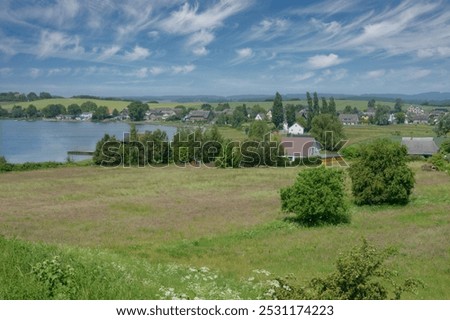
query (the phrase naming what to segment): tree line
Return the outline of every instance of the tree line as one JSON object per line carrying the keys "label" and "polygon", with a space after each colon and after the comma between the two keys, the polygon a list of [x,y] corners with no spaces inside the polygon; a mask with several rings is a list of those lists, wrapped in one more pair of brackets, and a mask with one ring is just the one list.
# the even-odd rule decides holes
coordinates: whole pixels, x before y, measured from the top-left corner
{"label": "tree line", "polygon": [[129,133],[125,134],[122,140],[118,139],[114,136],[105,135],[97,144],[92,161],[97,165],[108,167],[123,166],[127,167],[134,166],[143,167],[148,165],[161,166],[172,164],[183,166],[190,165],[203,165],[225,168],[268,166],[283,166],[288,164],[284,156],[284,150],[279,141],[271,140],[272,136],[263,128],[254,128],[255,133],[243,141],[234,141],[224,138],[220,133],[217,126],[213,126],[206,130],[199,128],[180,128],[171,141],[164,131],[158,130],[151,132],[138,133],[134,125],[132,125]]}

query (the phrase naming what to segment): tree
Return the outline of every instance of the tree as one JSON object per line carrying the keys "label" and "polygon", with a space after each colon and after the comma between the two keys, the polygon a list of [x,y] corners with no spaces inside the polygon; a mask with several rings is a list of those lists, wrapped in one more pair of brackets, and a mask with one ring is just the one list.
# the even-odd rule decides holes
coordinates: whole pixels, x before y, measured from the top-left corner
{"label": "tree", "polygon": [[395,112],[395,117],[397,124],[403,124],[405,123],[406,115],[404,112],[397,112],[396,114]]}
{"label": "tree", "polygon": [[81,114],[82,112],[81,107],[77,104],[70,104],[67,108],[67,113],[75,117]]}
{"label": "tree", "polygon": [[0,106],[0,117],[8,117],[9,115],[9,114],[8,110],[4,109]]}
{"label": "tree", "polygon": [[352,191],[357,205],[395,204],[399,204],[403,205],[408,203],[415,182],[413,172],[406,164],[407,151],[406,147],[399,144],[388,139],[378,139],[371,143],[360,147],[359,156],[350,166],[349,171],[352,182]]}
{"label": "tree", "polygon": [[319,100],[317,92],[314,92],[313,95],[313,114],[316,115],[320,114]]}
{"label": "tree", "polygon": [[270,131],[269,127],[265,121],[253,121],[250,126],[249,131],[249,138],[257,141],[261,141],[265,139],[264,138]]}
{"label": "tree", "polygon": [[101,106],[97,108],[93,113],[92,119],[94,120],[98,120],[100,121],[105,119],[109,117],[109,111],[107,107],[105,106]]}
{"label": "tree", "polygon": [[34,101],[39,99],[39,96],[35,93],[34,92],[30,92],[27,96],[27,100],[30,101]]}
{"label": "tree", "polygon": [[320,113],[324,114],[325,113],[330,113],[329,110],[328,103],[325,97],[322,97],[321,99],[322,103],[322,107],[321,108]]}
{"label": "tree", "polygon": [[287,104],[285,110],[286,108],[286,122],[287,122],[289,127],[293,125],[296,121],[296,107],[292,104]]}
{"label": "tree", "polygon": [[39,94],[39,98],[42,99],[51,99],[52,97],[50,93],[46,92],[42,92]]}
{"label": "tree", "polygon": [[149,109],[148,105],[141,102],[132,102],[127,106],[129,113],[130,119],[133,121],[142,121],[144,120],[145,112],[149,110]]}
{"label": "tree", "polygon": [[273,299],[286,300],[373,300],[400,299],[403,292],[415,292],[419,287],[423,287],[423,283],[419,280],[409,278],[404,281],[402,285],[395,283],[395,277],[399,274],[387,266],[385,261],[395,253],[392,249],[388,248],[380,250],[368,244],[364,239],[362,245],[358,247],[354,247],[350,252],[340,255],[336,263],[336,270],[324,278],[313,278],[306,287],[301,288],[291,284],[287,281],[283,279],[277,279],[278,283],[274,290]]}
{"label": "tree", "polygon": [[277,129],[281,128],[282,123],[283,125],[284,119],[284,113],[282,99],[282,97],[277,91],[273,102],[272,113],[272,121]]}
{"label": "tree", "polygon": [[345,107],[343,111],[344,114],[351,114],[352,112],[353,111],[351,106],[349,105],[345,106]]}
{"label": "tree", "polygon": [[288,213],[292,213],[296,215],[295,220],[301,224],[308,226],[315,226],[325,224],[334,224],[347,223],[351,220],[344,197],[344,172],[333,169],[328,169],[323,166],[300,171],[294,185],[281,189],[280,194],[281,198],[282,210]]}
{"label": "tree", "polygon": [[334,98],[335,97],[330,97],[328,107],[330,115],[331,114],[336,115],[337,111],[336,108],[336,104]]}
{"label": "tree", "polygon": [[395,101],[394,109],[394,113],[398,113],[402,112],[402,109],[403,103],[402,99],[398,98]]}
{"label": "tree", "polygon": [[376,101],[373,99],[372,99],[368,101],[368,106],[367,104],[368,109],[374,109],[376,104]]}
{"label": "tree", "polygon": [[246,107],[245,104],[241,106],[237,106],[233,111],[232,118],[230,119],[231,121],[231,125],[236,128],[240,126],[240,125],[248,120]]}
{"label": "tree", "polygon": [[450,133],[450,113],[446,113],[446,114],[439,117],[436,123],[434,130],[436,132],[437,136],[446,136],[449,131]]}
{"label": "tree", "polygon": [[202,110],[210,111],[212,110],[212,106],[210,104],[204,103],[206,104],[202,104],[201,107]]}
{"label": "tree", "polygon": [[96,165],[107,166],[118,166],[123,164],[123,144],[113,136],[110,136],[106,133],[103,138],[97,142],[93,157],[93,161]]}
{"label": "tree", "polygon": [[253,106],[250,110],[250,117],[251,119],[255,119],[255,117],[259,114],[261,114],[265,115],[266,111],[265,109],[258,104],[254,105]]}
{"label": "tree", "polygon": [[313,102],[311,96],[309,92],[306,92],[307,103],[308,105],[307,109],[306,130],[309,131],[310,131],[313,117],[315,116],[313,109]]}
{"label": "tree", "polygon": [[330,114],[322,114],[315,117],[312,122],[312,127],[310,133],[317,141],[321,143],[322,147],[327,150],[334,151],[339,150],[341,146],[341,142],[345,137],[343,126],[341,122],[337,117]]}
{"label": "tree", "polygon": [[388,125],[389,123],[389,121],[390,107],[385,105],[379,105],[376,107],[374,119],[375,124],[380,125]]}
{"label": "tree", "polygon": [[119,112],[117,109],[118,108],[114,108],[113,112],[112,113],[112,117],[118,117],[120,113]]}
{"label": "tree", "polygon": [[83,103],[82,103],[80,107],[83,113],[84,112],[94,112],[97,108],[97,104],[91,101],[87,101]]}
{"label": "tree", "polygon": [[25,113],[28,119],[29,118],[33,118],[37,116],[38,115],[38,111],[36,107],[32,104],[31,104],[25,109]]}
{"label": "tree", "polygon": [[48,105],[42,109],[42,114],[47,118],[54,118],[59,115],[64,114],[66,114],[66,109],[64,105],[60,104],[52,104]]}
{"label": "tree", "polygon": [[15,104],[11,110],[11,117],[14,118],[21,118],[25,116],[25,113],[22,107],[23,106],[16,106]]}

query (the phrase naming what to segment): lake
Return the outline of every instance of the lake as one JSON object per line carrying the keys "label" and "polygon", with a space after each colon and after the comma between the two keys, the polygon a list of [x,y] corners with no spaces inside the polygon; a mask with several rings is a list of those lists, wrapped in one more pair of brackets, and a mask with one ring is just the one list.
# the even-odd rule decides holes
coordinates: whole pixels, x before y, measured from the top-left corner
{"label": "lake", "polygon": [[[67,151],[94,151],[96,144],[106,133],[110,135],[114,135],[122,141],[124,133],[130,132],[130,125],[122,122],[110,122],[106,123],[88,122],[39,121],[30,121],[0,120],[0,155],[5,157],[8,162],[15,163],[53,161],[64,162],[67,160]],[[154,131],[158,129],[165,131],[171,140],[176,132],[177,128],[166,126],[146,124],[136,124],[137,132]],[[85,159],[85,156],[70,157],[74,160],[78,160]]]}

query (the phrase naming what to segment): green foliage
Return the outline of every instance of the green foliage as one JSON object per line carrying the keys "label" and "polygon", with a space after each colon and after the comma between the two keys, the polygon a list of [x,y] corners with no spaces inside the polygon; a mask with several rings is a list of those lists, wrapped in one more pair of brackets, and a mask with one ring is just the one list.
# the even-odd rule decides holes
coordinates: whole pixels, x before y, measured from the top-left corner
{"label": "green foliage", "polygon": [[59,115],[64,114],[66,114],[66,109],[64,105],[60,104],[50,104],[43,108],[42,111],[43,116],[47,118],[54,118]]}
{"label": "green foliage", "polygon": [[59,256],[55,256],[50,260],[46,260],[37,263],[32,267],[31,271],[38,281],[42,283],[47,290],[47,296],[54,299],[72,299],[76,297],[76,288],[74,279],[75,277],[75,272],[72,266],[68,264],[64,264],[61,260]]}
{"label": "green foliage", "polygon": [[350,165],[349,171],[352,182],[352,191],[355,198],[355,203],[359,205],[389,204],[400,204],[402,205],[407,204],[415,182],[413,171],[406,165],[407,155],[406,147],[387,139],[379,139],[369,144],[361,146],[359,152],[360,156]]}
{"label": "green foliage", "polygon": [[448,113],[447,113],[438,118],[434,130],[438,136],[446,136],[449,131],[450,133],[450,112]]}
{"label": "green foliage", "polygon": [[103,138],[97,142],[93,157],[94,164],[104,166],[117,166],[122,164],[123,150],[122,143],[113,136],[110,136],[106,133]]}
{"label": "green foliage", "polygon": [[414,292],[424,283],[415,279],[408,279],[401,285],[396,284],[394,280],[397,272],[385,266],[385,260],[395,253],[392,249],[385,249],[381,251],[371,246],[364,240],[362,246],[354,248],[349,252],[339,257],[336,263],[336,270],[329,275],[323,278],[313,278],[306,287],[300,288],[290,284],[288,279],[278,279],[278,283],[273,292],[273,299],[288,300],[375,300],[400,299],[403,292]]}
{"label": "green foliage", "polygon": [[81,107],[77,104],[73,103],[74,104],[70,104],[67,108],[67,112],[68,114],[76,117],[82,113],[82,111]]}
{"label": "green foliage", "polygon": [[406,114],[403,112],[397,112],[396,114],[395,112],[396,123],[399,124],[404,124],[406,119]]}
{"label": "green foliage", "polygon": [[127,106],[128,109],[130,118],[133,121],[142,121],[144,120],[145,112],[149,110],[149,109],[148,105],[141,102],[133,102]]}
{"label": "green foliage", "polygon": [[272,121],[275,126],[275,128],[280,128],[284,121],[284,112],[282,100],[282,96],[277,92],[275,96],[272,108]]}
{"label": "green foliage", "polygon": [[447,139],[441,143],[440,147],[440,151],[445,154],[450,154],[450,139]]}
{"label": "green foliage", "polygon": [[280,190],[282,210],[288,213],[294,213],[296,216],[296,221],[307,226],[314,226],[326,224],[337,224],[350,222],[350,217],[347,206],[345,202],[343,175],[343,171],[326,168],[322,166],[321,167],[300,171],[295,182],[292,186],[284,188]]}
{"label": "green foliage", "polygon": [[388,125],[389,123],[389,117],[390,107],[385,105],[378,105],[375,110],[374,123],[378,125]]}
{"label": "green foliage", "polygon": [[244,105],[240,106],[237,106],[233,111],[233,113],[230,119],[225,120],[225,121],[227,124],[229,120],[231,124],[231,125],[236,128],[241,126],[242,124],[248,120],[248,114],[245,103]]}
{"label": "green foliage", "polygon": [[21,118],[25,116],[25,113],[22,107],[20,106],[14,106],[11,111],[11,117],[14,118]]}
{"label": "green foliage", "polygon": [[286,122],[287,122],[289,127],[293,125],[296,121],[296,107],[292,104],[287,104],[285,110],[286,108]]}
{"label": "green foliage", "polygon": [[255,140],[260,141],[264,140],[264,138],[270,131],[268,124],[264,121],[253,121],[250,126],[249,131],[249,135],[248,133],[249,138]]}
{"label": "green foliage", "polygon": [[8,117],[9,115],[9,114],[8,110],[4,109],[0,106],[0,118],[3,117]]}
{"label": "green foliage", "polygon": [[105,106],[99,106],[93,113],[92,119],[100,121],[105,119],[109,117],[109,111],[107,107]]}
{"label": "green foliage", "polygon": [[312,122],[312,127],[310,133],[315,139],[321,143],[322,147],[327,150],[334,151],[338,150],[341,146],[341,142],[345,137],[343,126],[341,122],[336,116],[329,114],[322,114],[315,116]]}
{"label": "green foliage", "polygon": [[95,102],[89,101],[85,101],[87,102],[82,103],[80,107],[82,112],[94,112],[97,108],[97,104]]}

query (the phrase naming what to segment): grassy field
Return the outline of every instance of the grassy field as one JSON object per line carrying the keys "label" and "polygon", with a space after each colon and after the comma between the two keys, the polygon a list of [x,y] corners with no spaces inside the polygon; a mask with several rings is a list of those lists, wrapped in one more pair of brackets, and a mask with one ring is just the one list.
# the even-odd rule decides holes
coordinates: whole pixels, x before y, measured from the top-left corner
{"label": "grassy field", "polygon": [[[241,169],[181,168],[175,167],[142,169],[68,168],[5,174],[0,175],[0,234],[8,238],[18,238],[19,242],[2,240],[0,254],[0,279],[28,278],[28,274],[13,268],[14,264],[29,265],[57,254],[80,270],[86,270],[87,275],[79,283],[94,282],[100,293],[102,286],[91,269],[100,268],[105,271],[107,279],[116,279],[115,268],[132,278],[127,282],[123,277],[112,282],[119,288],[105,291],[105,298],[161,298],[157,292],[162,287],[195,294],[201,290],[223,291],[224,285],[241,298],[255,298],[262,293],[248,284],[248,279],[255,276],[255,270],[268,270],[272,277],[294,274],[298,283],[304,283],[313,277],[323,275],[333,270],[334,262],[340,253],[360,244],[362,236],[378,247],[394,246],[399,252],[388,262],[400,272],[400,278],[415,277],[427,284],[417,295],[406,295],[405,298],[424,299],[450,299],[449,239],[450,233],[450,176],[439,172],[424,172],[420,170],[421,163],[412,163],[417,182],[410,204],[404,207],[383,206],[371,207],[350,207],[353,214],[352,224],[309,229],[293,225],[283,221],[280,211],[279,189],[293,183],[298,168],[280,169],[273,168]],[[202,267],[209,268],[207,282],[200,281],[194,291],[192,282],[184,281],[194,267],[197,271]],[[13,255],[15,245],[32,254]],[[102,298],[86,289],[82,298]],[[199,294],[203,297],[221,298],[215,295]],[[21,240],[45,245],[25,244]],[[120,290],[121,282],[130,284]],[[135,283],[135,289],[126,290]],[[141,283],[154,283],[146,287]]]}
{"label": "grassy field", "polygon": [[[63,99],[47,99],[30,102],[0,103],[3,108],[10,110],[15,105],[19,105],[25,108],[30,104],[35,105],[39,110],[50,104],[61,104],[67,107],[71,104],[76,104],[80,105],[87,101],[91,101],[95,103],[99,106],[106,106],[112,110],[116,107],[119,111],[126,107],[130,102],[126,101],[103,100],[89,99],[80,99],[67,98]],[[343,110],[348,105],[355,107],[362,111],[367,109],[367,101],[361,100],[335,100],[337,109],[339,111]],[[162,102],[158,103],[149,103],[149,107],[153,109],[156,108],[173,108],[180,105],[183,105],[187,107],[199,108],[203,103],[199,102],[179,103],[181,102]],[[237,106],[245,104],[249,108],[257,104],[267,110],[272,109],[273,102],[269,101],[265,101],[251,102],[248,101],[244,102],[229,102],[229,105],[233,108]],[[284,104],[298,104],[307,105],[306,100],[302,100],[296,101],[284,101]],[[378,102],[392,107],[395,104],[391,102]],[[217,107],[218,103],[210,103],[213,108]]]}
{"label": "grassy field", "polygon": [[434,126],[426,125],[420,125],[413,124],[409,125],[391,125],[383,126],[369,125],[349,126],[345,126],[344,129],[346,136],[349,140],[349,144],[355,144],[369,141],[378,138],[391,138],[401,140],[401,137],[435,137],[436,135],[433,130]]}

